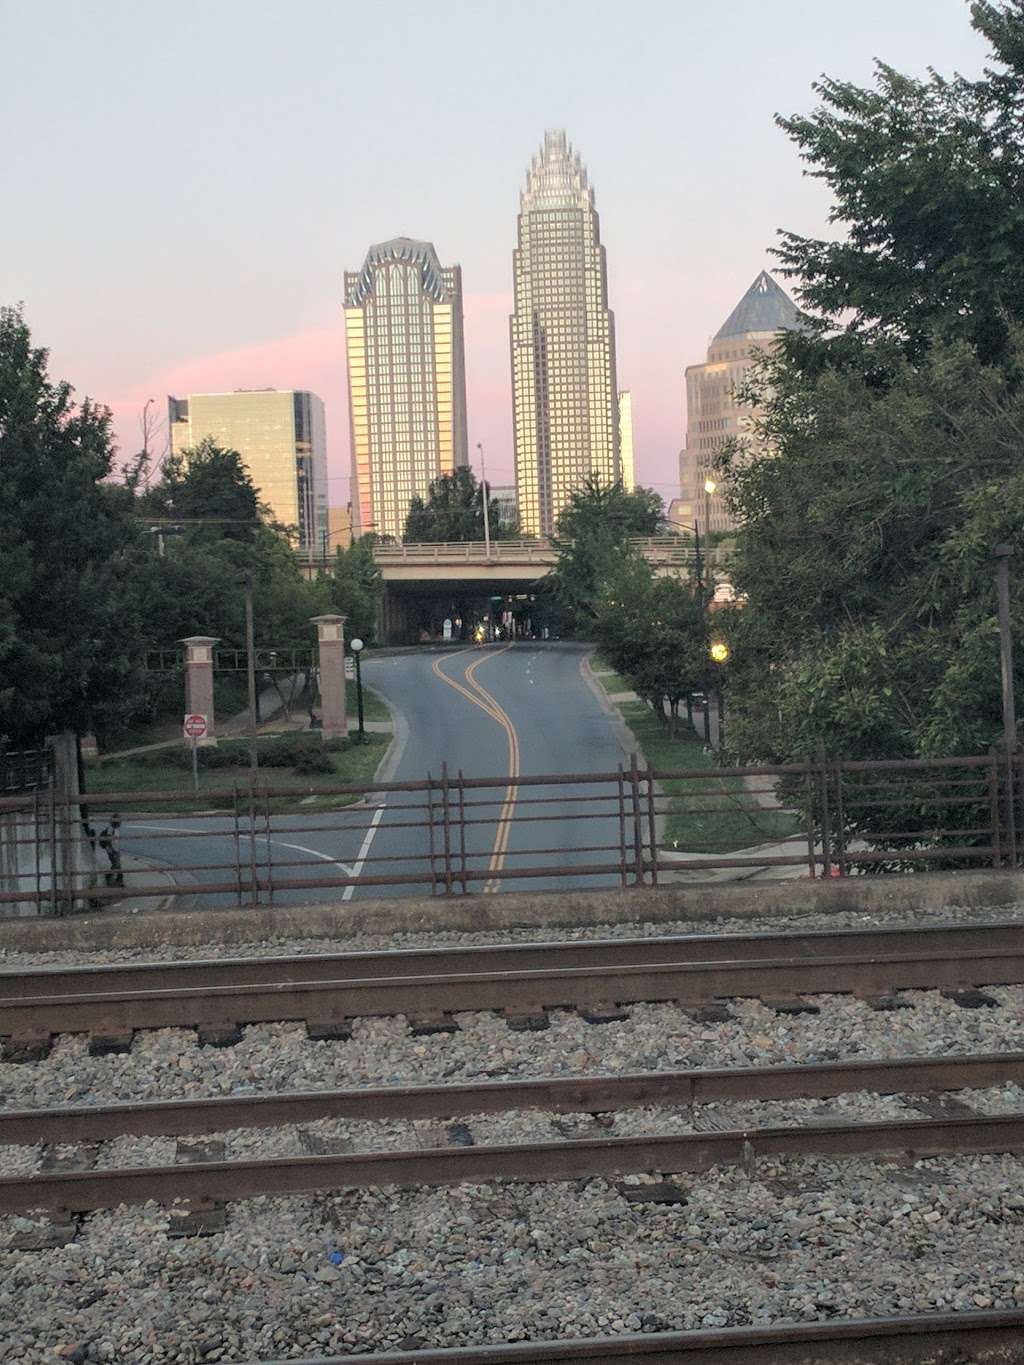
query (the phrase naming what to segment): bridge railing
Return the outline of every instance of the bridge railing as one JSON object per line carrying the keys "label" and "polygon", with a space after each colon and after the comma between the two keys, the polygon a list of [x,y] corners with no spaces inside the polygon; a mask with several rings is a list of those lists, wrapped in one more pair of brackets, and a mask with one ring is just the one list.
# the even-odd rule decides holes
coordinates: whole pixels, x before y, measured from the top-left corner
{"label": "bridge railing", "polygon": [[[33,791],[0,799],[8,863],[0,862],[0,916],[92,901],[98,907],[127,895],[119,872],[122,853],[135,853],[144,868],[156,841],[161,860],[159,878],[133,873],[132,897],[202,897],[206,904],[264,905],[313,894],[328,900],[364,887],[379,896],[412,892],[438,896],[536,885],[651,887],[667,880],[715,880],[723,871],[753,876],[774,869],[809,878],[979,867],[1017,868],[1024,853],[1024,755],[991,754],[926,760],[828,761],[731,768],[651,769],[635,759],[616,771],[472,776],[445,767],[418,780],[356,784],[309,778],[278,785],[231,767],[202,773],[201,788],[61,796]],[[65,866],[56,832],[84,813],[111,865],[105,874]]]}
{"label": "bridge railing", "polygon": [[[407,543],[374,546],[374,559],[383,564],[398,561],[429,562],[445,560],[487,560],[488,552],[485,542],[448,542],[442,543]],[[496,540],[491,542],[489,554],[492,560],[505,560],[549,562],[555,553],[550,541],[543,540]]]}

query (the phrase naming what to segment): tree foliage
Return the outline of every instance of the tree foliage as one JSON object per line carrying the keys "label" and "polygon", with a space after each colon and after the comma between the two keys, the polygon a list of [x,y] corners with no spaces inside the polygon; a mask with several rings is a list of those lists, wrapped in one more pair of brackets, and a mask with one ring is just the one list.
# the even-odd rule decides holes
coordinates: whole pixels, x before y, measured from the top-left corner
{"label": "tree foliage", "polygon": [[333,609],[347,616],[346,633],[348,638],[360,637],[367,643],[372,643],[376,636],[377,612],[383,588],[382,578],[373,558],[374,536],[367,535],[357,539],[346,549],[338,549],[333,567],[327,583]]}
{"label": "tree foliage", "polygon": [[114,466],[109,411],[86,400],[76,404],[70,384],[49,378],[47,351],[34,347],[21,311],[4,307],[0,311],[0,742],[29,745],[58,730],[84,730],[95,716],[118,714],[131,705],[140,683],[135,641],[138,604],[132,591],[132,570],[140,549],[139,531],[130,514],[130,496],[125,489],[107,481]]}
{"label": "tree foliage", "polygon": [[[730,743],[745,759],[805,760],[822,740],[832,754],[851,757],[906,757],[982,751],[1000,737],[1000,674],[992,550],[1001,541],[1024,553],[1024,196],[1024,13],[1018,4],[972,5],[974,24],[993,43],[992,65],[978,81],[932,75],[918,82],[880,64],[872,90],[828,79],[817,87],[824,104],[808,116],[781,120],[813,170],[834,192],[839,241],[815,241],[784,233],[780,256],[802,283],[801,301],[819,315],[810,332],[791,335],[757,367],[747,398],[761,408],[757,435],[772,453],[751,461],[728,445],[720,461],[728,496],[741,524],[732,576],[745,605],[731,614]],[[1014,591],[1013,621],[1024,627],[1024,594]]]}
{"label": "tree foliage", "polygon": [[592,634],[604,658],[616,672],[627,678],[639,696],[649,703],[659,717],[664,719],[667,702],[670,731],[674,729],[680,703],[704,686],[707,668],[706,637],[696,586],[671,577],[655,578],[648,563],[639,555],[627,554],[602,588],[596,602]]}
{"label": "tree foliage", "polygon": [[629,494],[620,482],[605,484],[593,473],[574,494],[558,518],[555,567],[544,582],[544,594],[560,618],[560,628],[567,633],[588,633],[592,628],[602,595],[617,578],[631,554],[630,539],[655,535],[664,525],[664,509],[659,495],[641,487]]}
{"label": "tree foliage", "polygon": [[[482,488],[471,468],[463,466],[430,482],[427,501],[417,496],[411,499],[404,532],[404,541],[416,543],[482,542],[485,538]],[[491,498],[488,484],[489,533],[492,539],[508,539],[514,537],[516,530],[501,523],[498,500]]]}
{"label": "tree foliage", "polygon": [[213,438],[206,437],[195,446],[169,455],[163,462],[160,480],[138,499],[140,510],[146,514],[187,524],[194,540],[231,540],[243,543],[252,543],[263,513],[257,491],[238,451],[219,446]]}
{"label": "tree foliage", "polygon": [[966,341],[984,363],[1000,362],[1008,353],[1012,328],[1024,315],[1024,14],[1019,3],[973,3],[972,24],[992,44],[992,63],[979,80],[932,74],[917,80],[879,62],[873,89],[826,77],[814,87],[822,102],[812,113],[777,120],[798,146],[811,176],[825,181],[835,198],[830,218],[845,230],[838,240],[813,239],[785,231],[778,254],[788,273],[799,278],[801,302],[818,315],[818,329],[805,343],[797,333],[786,339],[791,358],[811,367],[851,360],[870,342],[894,343],[912,357],[920,356],[933,339]]}

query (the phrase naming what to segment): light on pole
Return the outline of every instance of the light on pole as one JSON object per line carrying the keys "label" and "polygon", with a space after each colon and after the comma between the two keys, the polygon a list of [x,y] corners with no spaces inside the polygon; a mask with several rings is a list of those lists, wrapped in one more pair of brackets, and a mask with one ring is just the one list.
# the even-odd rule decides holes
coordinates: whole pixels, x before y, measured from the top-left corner
{"label": "light on pole", "polygon": [[361,638],[356,637],[351,640],[350,645],[355,661],[358,725],[359,743],[365,743],[365,736],[363,696],[361,678],[361,653],[364,647],[364,643]]}
{"label": "light on pole", "polygon": [[491,554],[489,519],[489,495],[487,487],[483,444],[478,442],[476,447],[480,453],[481,467],[481,488],[485,541],[485,556],[489,561]]}
{"label": "light on pole", "polygon": [[730,651],[727,643],[721,640],[713,640],[709,647],[709,656],[715,666],[715,691],[717,715],[718,747],[722,748],[724,731],[724,698],[722,686],[722,669],[730,656]]}

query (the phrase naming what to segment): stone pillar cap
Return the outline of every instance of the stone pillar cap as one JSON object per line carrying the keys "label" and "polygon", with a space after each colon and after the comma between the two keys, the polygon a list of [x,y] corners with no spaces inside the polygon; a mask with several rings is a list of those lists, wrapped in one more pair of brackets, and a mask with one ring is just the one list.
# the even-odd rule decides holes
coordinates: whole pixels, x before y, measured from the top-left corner
{"label": "stone pillar cap", "polygon": [[200,635],[189,637],[182,637],[178,642],[188,645],[213,645],[219,642],[222,637],[212,637]]}
{"label": "stone pillar cap", "polygon": [[321,623],[344,623],[348,619],[347,615],[341,614],[323,614],[309,618],[311,622],[318,624]]}

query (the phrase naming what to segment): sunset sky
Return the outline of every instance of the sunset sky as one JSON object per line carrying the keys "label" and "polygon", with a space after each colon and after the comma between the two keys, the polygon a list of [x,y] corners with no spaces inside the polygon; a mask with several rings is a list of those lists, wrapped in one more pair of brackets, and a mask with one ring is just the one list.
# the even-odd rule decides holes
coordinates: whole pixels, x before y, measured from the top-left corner
{"label": "sunset sky", "polygon": [[22,302],[36,341],[51,348],[53,372],[114,410],[122,454],[139,448],[139,415],[148,397],[163,419],[167,395],[247,387],[310,388],[326,401],[332,503],[348,499],[348,426],[341,305],[342,271],[360,267],[368,244],[402,234],[433,241],[442,262],[464,267],[470,446],[483,441],[492,482],[513,482],[508,331],[518,192],[545,127],[565,127],[590,172],[607,252],[610,303],[616,314],[619,386],[633,389],[638,481],[674,496],[684,425],[682,376],[762,267],[779,227],[825,234],[829,204],[772,117],[814,107],[811,83],[821,73],[867,83],[875,56],[909,72],[979,70],[984,47],[970,28],[966,0],[632,0],[550,0],[351,3],[347,0],[93,0],[0,0],[0,123],[5,129],[0,227],[0,303]]}

